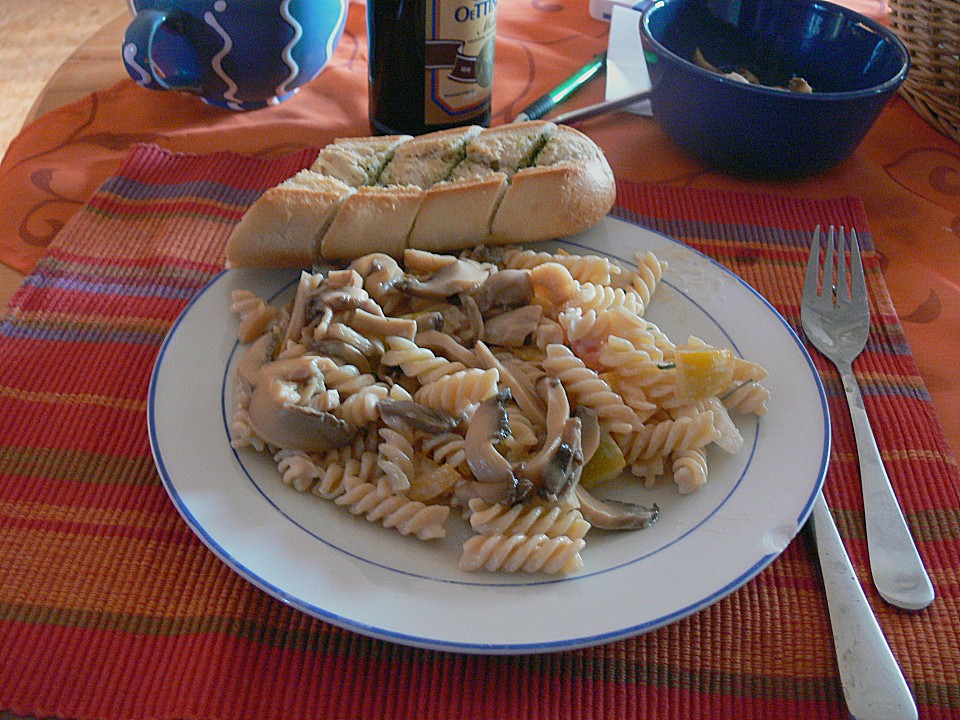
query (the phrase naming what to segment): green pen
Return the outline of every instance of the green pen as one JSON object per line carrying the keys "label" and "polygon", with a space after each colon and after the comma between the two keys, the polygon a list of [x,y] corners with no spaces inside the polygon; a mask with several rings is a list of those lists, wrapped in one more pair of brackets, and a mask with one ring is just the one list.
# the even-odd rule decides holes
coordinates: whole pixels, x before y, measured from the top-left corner
{"label": "green pen", "polygon": [[594,56],[591,60],[563,82],[535,101],[517,115],[513,122],[539,119],[549,112],[567,97],[593,77],[604,67],[606,59],[606,51]]}

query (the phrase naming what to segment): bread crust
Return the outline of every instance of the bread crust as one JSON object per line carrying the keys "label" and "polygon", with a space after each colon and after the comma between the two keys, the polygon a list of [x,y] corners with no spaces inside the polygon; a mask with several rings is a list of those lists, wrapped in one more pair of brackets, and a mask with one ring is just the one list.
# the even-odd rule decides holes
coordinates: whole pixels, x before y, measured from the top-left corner
{"label": "bread crust", "polygon": [[426,192],[408,240],[408,247],[433,252],[448,252],[471,248],[485,243],[490,236],[490,222],[508,185],[506,174],[498,172],[468,180],[435,184]]}
{"label": "bread crust", "polygon": [[592,226],[609,211],[615,200],[615,184],[612,171],[602,154],[589,161],[569,161],[553,165],[524,168],[514,175],[492,220],[490,231],[492,244],[508,244],[514,242],[532,242],[575,234]]}
{"label": "bread crust", "polygon": [[322,238],[319,255],[315,260],[347,260],[371,253],[381,252],[397,258],[401,257],[425,192],[416,185],[381,187],[361,187],[345,199]]}
{"label": "bread crust", "polygon": [[[325,176],[314,177],[302,175],[311,171],[303,171],[278,186],[267,189],[243,216],[229,238],[226,249],[226,267],[307,267],[320,256],[320,241],[344,200],[356,191],[341,181]],[[308,181],[303,183],[295,181],[307,177]]]}
{"label": "bread crust", "polygon": [[407,248],[449,253],[476,246],[540,241],[576,234],[594,225],[611,210],[616,196],[614,176],[603,153],[589,137],[574,129],[541,120],[489,128],[459,128],[413,138],[402,136],[339,139],[319,152],[317,161],[308,169],[264,193],[249,209],[227,241],[227,262],[230,267],[304,266],[320,260],[347,260],[378,251],[399,258]]}

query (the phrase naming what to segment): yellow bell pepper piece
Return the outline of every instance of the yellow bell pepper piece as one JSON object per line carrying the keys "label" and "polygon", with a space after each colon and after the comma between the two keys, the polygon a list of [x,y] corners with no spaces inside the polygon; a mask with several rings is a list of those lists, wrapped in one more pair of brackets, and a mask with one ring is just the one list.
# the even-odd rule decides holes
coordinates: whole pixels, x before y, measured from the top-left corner
{"label": "yellow bell pepper piece", "polygon": [[714,396],[726,388],[733,380],[735,360],[732,350],[728,348],[701,348],[678,348],[675,354],[675,362],[677,377],[677,393],[683,399],[701,400]]}
{"label": "yellow bell pepper piece", "polygon": [[618,445],[608,433],[603,430],[598,447],[591,458],[584,467],[580,479],[580,484],[589,489],[596,487],[609,480],[616,478],[626,467],[626,461]]}

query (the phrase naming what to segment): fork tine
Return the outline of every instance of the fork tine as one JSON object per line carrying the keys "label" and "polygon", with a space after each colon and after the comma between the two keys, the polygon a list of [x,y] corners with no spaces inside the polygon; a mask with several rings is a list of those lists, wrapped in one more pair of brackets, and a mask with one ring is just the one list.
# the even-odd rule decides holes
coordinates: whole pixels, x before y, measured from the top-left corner
{"label": "fork tine", "polygon": [[864,271],[860,253],[858,236],[855,230],[851,230],[850,236],[851,256],[851,293],[852,301],[859,305],[862,303],[863,308],[868,308],[867,294],[865,284]]}
{"label": "fork tine", "polygon": [[820,247],[820,227],[818,224],[814,231],[812,239],[810,252],[807,263],[803,293],[805,297],[815,297],[818,293],[818,280],[820,263],[819,259]]}
{"label": "fork tine", "polygon": [[827,236],[827,245],[823,265],[822,286],[821,297],[831,304],[834,302],[834,273],[835,235],[834,226],[829,226]]}
{"label": "fork tine", "polygon": [[837,302],[849,303],[848,292],[847,269],[846,247],[844,227],[840,226],[837,235],[837,240],[836,257],[837,261],[836,274],[836,298]]}

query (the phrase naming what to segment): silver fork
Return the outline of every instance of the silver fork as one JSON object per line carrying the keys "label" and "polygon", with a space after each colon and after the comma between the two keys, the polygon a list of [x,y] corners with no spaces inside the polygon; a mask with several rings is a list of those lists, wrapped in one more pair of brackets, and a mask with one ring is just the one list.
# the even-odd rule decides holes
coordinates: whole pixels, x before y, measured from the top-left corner
{"label": "silver fork", "polygon": [[801,302],[801,321],[806,336],[839,370],[853,423],[860,466],[869,559],[873,581],[879,593],[888,602],[904,609],[919,610],[933,602],[935,593],[904,518],[884,467],[852,367],[852,361],[864,350],[870,327],[870,316],[863,270],[856,231],[850,230],[849,285],[844,233],[842,226],[836,236],[832,225],[828,230],[820,283],[820,226],[816,227],[813,237]]}

